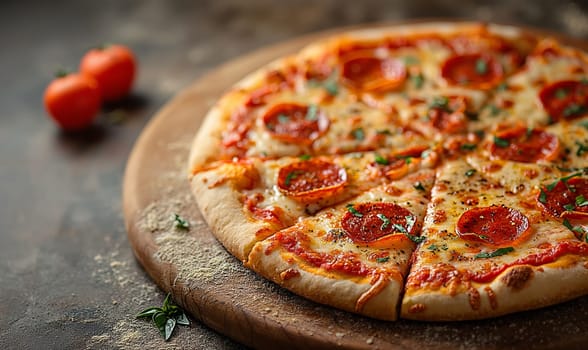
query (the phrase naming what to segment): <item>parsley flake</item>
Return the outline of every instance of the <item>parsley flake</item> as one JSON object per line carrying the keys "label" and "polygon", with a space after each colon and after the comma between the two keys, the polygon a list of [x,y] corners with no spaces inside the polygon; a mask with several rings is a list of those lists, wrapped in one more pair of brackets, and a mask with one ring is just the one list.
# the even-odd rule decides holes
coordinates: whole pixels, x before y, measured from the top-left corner
{"label": "parsley flake", "polygon": [[354,204],[350,204],[352,203],[346,205],[346,209],[353,215],[357,217],[363,217],[363,214],[358,211],[354,208]]}
{"label": "parsley flake", "polygon": [[363,129],[364,128],[356,128],[351,131],[351,135],[352,135],[354,139],[359,140],[361,141],[365,139],[365,133]]}
{"label": "parsley flake", "polygon": [[559,88],[555,91],[554,96],[559,99],[563,99],[567,97],[568,96],[568,92],[567,90],[562,88]]}
{"label": "parsley flake", "polygon": [[284,114],[279,114],[277,118],[279,123],[282,124],[288,123],[290,120],[289,116]]}
{"label": "parsley flake", "polygon": [[495,136],[494,135],[493,141],[496,146],[501,148],[505,148],[510,146],[510,141],[506,139]]}
{"label": "parsley flake", "polygon": [[477,148],[477,144],[465,143],[460,145],[460,149],[461,149],[465,151],[471,151]]}
{"label": "parsley flake", "polygon": [[544,189],[541,189],[539,197],[539,201],[544,204],[548,203],[547,202],[546,193],[542,190]]}
{"label": "parsley flake", "polygon": [[389,163],[388,159],[378,154],[375,154],[375,161],[377,164],[384,165],[389,165]]}
{"label": "parsley flake", "polygon": [[290,186],[291,182],[295,179],[302,174],[302,172],[298,170],[296,170],[289,172],[287,175],[284,183],[286,186]]}
{"label": "parsley flake", "polygon": [[581,156],[585,153],[588,152],[588,144],[584,144],[576,140],[575,143],[578,147],[578,151],[577,149],[576,154],[577,156]]}
{"label": "parsley flake", "polygon": [[575,199],[576,206],[580,207],[588,205],[588,200],[582,195],[578,195]]}
{"label": "parsley flake", "polygon": [[473,175],[476,173],[476,169],[472,169],[474,168],[467,170],[464,175],[468,177],[474,176]]}
{"label": "parsley flake", "polygon": [[485,252],[479,253],[474,256],[475,259],[488,258],[496,257],[504,255],[514,251],[514,247],[506,247],[502,248],[499,248],[492,252]]}
{"label": "parsley flake", "polygon": [[419,74],[409,76],[412,83],[415,87],[416,89],[420,89],[423,87],[424,83],[424,77],[423,75],[419,73]]}
{"label": "parsley flake", "polygon": [[307,109],[307,113],[306,114],[305,119],[311,121],[317,120],[318,107],[314,104],[310,104]]}
{"label": "parsley flake", "polygon": [[564,117],[569,117],[581,114],[587,111],[586,107],[575,103],[571,103],[564,109],[563,113],[562,113]]}
{"label": "parsley flake", "polygon": [[384,214],[378,213],[376,216],[383,222],[380,228],[382,231],[386,229],[390,224],[390,220]]}
{"label": "parsley flake", "polygon": [[573,211],[575,209],[575,205],[571,204],[565,204],[564,206],[563,204],[563,208],[567,210],[568,211]]}
{"label": "parsley flake", "polygon": [[418,182],[416,182],[413,186],[416,190],[423,191],[425,191],[425,188],[420,181]]}
{"label": "parsley flake", "polygon": [[300,155],[299,158],[301,160],[306,161],[311,159],[311,155],[307,154],[302,154],[304,155]]}
{"label": "parsley flake", "polygon": [[432,108],[437,108],[448,112],[452,112],[449,108],[449,100],[448,98],[444,96],[439,96],[441,97],[435,97],[431,103],[430,102],[429,108],[434,109]]}
{"label": "parsley flake", "polygon": [[475,69],[477,74],[482,75],[486,74],[488,71],[488,66],[487,62],[483,59],[479,58],[475,63]]}
{"label": "parsley flake", "polygon": [[380,263],[384,263],[389,261],[390,259],[390,257],[388,256],[386,257],[382,257],[376,258],[376,262]]}

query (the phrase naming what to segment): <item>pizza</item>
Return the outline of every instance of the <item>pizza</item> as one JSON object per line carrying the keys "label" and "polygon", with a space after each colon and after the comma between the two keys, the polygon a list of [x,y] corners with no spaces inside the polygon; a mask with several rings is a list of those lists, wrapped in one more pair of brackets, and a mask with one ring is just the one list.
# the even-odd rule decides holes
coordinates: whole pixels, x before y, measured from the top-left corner
{"label": "pizza", "polygon": [[554,38],[540,36],[512,27],[473,23],[432,23],[347,32],[313,43],[296,54],[276,60],[236,83],[210,110],[193,142],[189,164],[190,184],[202,214],[218,240],[250,269],[303,297],[336,308],[382,320],[411,319],[428,321],[481,319],[547,306],[588,294],[588,54],[576,48],[566,46]]}

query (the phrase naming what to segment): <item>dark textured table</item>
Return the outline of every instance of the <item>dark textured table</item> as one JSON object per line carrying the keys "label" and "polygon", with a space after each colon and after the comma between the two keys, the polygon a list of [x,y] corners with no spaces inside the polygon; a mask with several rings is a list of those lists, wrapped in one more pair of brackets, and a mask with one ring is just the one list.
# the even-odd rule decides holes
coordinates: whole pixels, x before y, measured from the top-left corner
{"label": "dark textured table", "polygon": [[[74,348],[203,348],[239,349],[239,345],[193,321],[190,328],[179,327],[171,340],[165,343],[149,323],[135,320],[133,315],[143,308],[161,303],[164,296],[149,279],[135,260],[126,237],[121,210],[121,181],[126,160],[134,142],[147,122],[166,101],[206,71],[230,59],[260,47],[319,30],[378,21],[394,21],[428,17],[463,18],[529,26],[558,31],[579,38],[588,39],[588,4],[568,1],[495,1],[492,6],[483,1],[268,1],[130,1],[114,0],[92,1],[21,1],[5,0],[0,3],[0,75],[3,83],[0,95],[0,348]],[[75,135],[59,132],[45,116],[42,104],[43,90],[58,67],[76,68],[80,58],[89,47],[104,42],[115,42],[127,44],[136,52],[140,63],[139,78],[130,99],[104,109],[94,128]]]}

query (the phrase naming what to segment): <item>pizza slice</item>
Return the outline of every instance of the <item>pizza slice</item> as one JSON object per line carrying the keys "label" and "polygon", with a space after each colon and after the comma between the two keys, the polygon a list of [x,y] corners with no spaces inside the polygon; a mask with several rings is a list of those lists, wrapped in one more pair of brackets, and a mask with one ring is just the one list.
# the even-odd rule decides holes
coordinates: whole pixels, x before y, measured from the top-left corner
{"label": "pizza slice", "polygon": [[489,180],[479,173],[468,173],[471,166],[462,160],[448,161],[438,171],[421,236],[426,237],[417,250],[408,276],[401,309],[402,317],[421,320],[460,320],[486,318],[558,303],[588,293],[588,245],[585,232],[586,202],[583,196],[588,196],[588,180],[581,178],[580,173],[544,185],[539,189],[526,188],[516,193],[505,191],[500,184]]}
{"label": "pizza slice", "polygon": [[339,205],[327,208],[311,217],[303,218],[294,225],[283,230],[255,245],[246,263],[250,268],[290,290],[312,300],[342,309],[380,319],[393,320],[397,318],[397,308],[412,251],[420,240],[419,234],[428,201],[428,194],[433,182],[434,170],[422,170],[397,181],[375,188]]}
{"label": "pizza slice", "polygon": [[588,121],[585,117],[577,120],[563,122],[545,127],[531,127],[521,122],[505,126],[493,133],[489,133],[484,140],[473,149],[465,154],[466,159],[472,167],[471,171],[481,172],[488,179],[501,184],[508,191],[516,193],[525,188],[538,189],[540,184],[551,181],[564,176],[568,172],[588,168],[588,129],[584,126]]}
{"label": "pizza slice", "polygon": [[[191,185],[199,206],[210,226],[216,229],[215,233],[225,244],[226,248],[241,260],[245,260],[254,243],[269,236],[278,230],[292,225],[301,217],[312,215],[324,207],[331,206],[383,184],[393,182],[421,169],[427,169],[436,166],[439,156],[439,150],[428,148],[425,144],[392,152],[385,150],[344,155],[287,157],[277,159],[251,158],[245,160],[223,161],[210,164],[207,170],[193,170]],[[421,191],[426,189],[416,181],[412,186]]]}

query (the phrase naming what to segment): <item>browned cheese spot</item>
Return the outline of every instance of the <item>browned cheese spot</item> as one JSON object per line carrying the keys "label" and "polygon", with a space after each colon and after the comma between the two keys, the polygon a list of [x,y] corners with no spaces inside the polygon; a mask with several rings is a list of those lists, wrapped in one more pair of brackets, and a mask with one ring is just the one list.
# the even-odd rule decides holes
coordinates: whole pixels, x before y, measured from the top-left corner
{"label": "browned cheese spot", "polygon": [[441,210],[436,210],[438,211],[435,211],[433,219],[435,224],[439,224],[444,222],[448,219],[447,218],[445,211]]}
{"label": "browned cheese spot", "polygon": [[487,285],[484,289],[487,295],[492,309],[497,309],[498,305],[498,304],[495,292],[488,286]]}
{"label": "browned cheese spot", "polygon": [[533,275],[533,269],[528,266],[516,266],[507,272],[500,280],[508,287],[515,290],[519,290],[523,288],[532,277]]}
{"label": "browned cheese spot", "polygon": [[426,307],[424,304],[418,303],[409,307],[409,313],[420,313],[424,311],[425,311]]}
{"label": "browned cheese spot", "polygon": [[280,273],[280,278],[284,281],[286,281],[292,278],[300,276],[300,272],[296,269],[292,268],[290,268]]}
{"label": "browned cheese spot", "polygon": [[469,301],[470,305],[473,310],[479,310],[481,303],[481,299],[480,294],[476,288],[470,287],[468,290]]}

